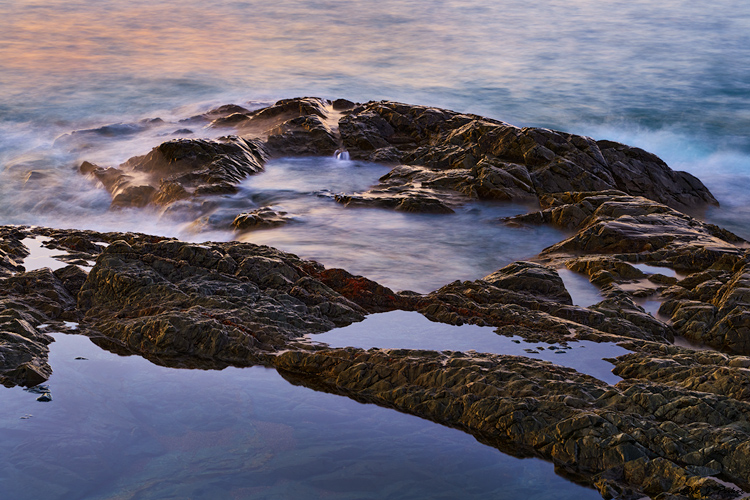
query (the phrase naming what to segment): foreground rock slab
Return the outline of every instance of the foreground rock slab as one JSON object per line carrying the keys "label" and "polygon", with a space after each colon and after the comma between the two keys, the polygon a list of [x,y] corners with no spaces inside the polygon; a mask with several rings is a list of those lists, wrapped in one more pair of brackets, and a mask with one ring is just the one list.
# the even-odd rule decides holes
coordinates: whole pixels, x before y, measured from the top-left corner
{"label": "foreground rock slab", "polygon": [[641,498],[644,494],[657,498],[736,498],[740,493],[710,476],[719,475],[746,487],[750,469],[747,457],[750,452],[750,404],[725,397],[641,380],[621,382],[615,388],[573,370],[526,358],[429,351],[339,349],[315,352],[286,352],[273,359],[275,367],[296,383],[396,409],[468,431],[481,440],[517,456],[540,456],[595,485],[605,498]]}

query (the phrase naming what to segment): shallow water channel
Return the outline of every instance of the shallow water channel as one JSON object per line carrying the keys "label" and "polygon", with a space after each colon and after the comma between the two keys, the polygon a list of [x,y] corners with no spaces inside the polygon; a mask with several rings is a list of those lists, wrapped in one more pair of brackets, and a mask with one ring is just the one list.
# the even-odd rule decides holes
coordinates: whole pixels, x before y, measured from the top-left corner
{"label": "shallow water channel", "polygon": [[123,357],[104,351],[83,336],[56,334],[50,357],[54,372],[47,384],[53,401],[36,402],[37,394],[17,388],[0,391],[0,443],[0,490],[7,499],[201,499],[234,498],[272,499],[287,498],[314,499],[453,499],[457,498],[596,499],[599,494],[555,475],[552,464],[536,459],[516,459],[480,443],[468,434],[405,414],[292,385],[273,370],[258,367],[217,371],[179,370],[157,366],[137,356]]}
{"label": "shallow water channel", "polygon": [[326,343],[332,347],[383,348],[418,349],[466,351],[524,356],[547,361],[572,368],[614,385],[622,379],[612,373],[613,365],[603,359],[624,355],[630,351],[611,343],[597,343],[589,341],[572,341],[565,344],[549,344],[541,342],[526,342],[520,337],[506,337],[494,333],[495,328],[472,325],[456,326],[442,323],[432,322],[417,312],[394,311],[386,313],[370,314],[364,321],[324,333],[307,336],[311,341]]}

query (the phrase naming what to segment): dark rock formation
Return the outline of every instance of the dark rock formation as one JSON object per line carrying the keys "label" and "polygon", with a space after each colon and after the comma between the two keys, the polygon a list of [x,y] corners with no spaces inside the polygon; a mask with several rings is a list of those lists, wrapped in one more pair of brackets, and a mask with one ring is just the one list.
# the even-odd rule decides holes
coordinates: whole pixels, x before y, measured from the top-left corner
{"label": "dark rock formation", "polygon": [[642,150],[609,141],[595,141],[590,138],[540,128],[518,128],[506,123],[477,116],[427,107],[382,101],[367,103],[352,110],[340,120],[339,129],[343,143],[353,158],[374,161],[400,163],[423,168],[402,169],[394,174],[402,184],[425,185],[439,185],[475,198],[526,201],[545,194],[572,191],[601,191],[615,188],[633,196],[643,196],[678,209],[693,209],[718,202],[698,179],[686,173],[673,171],[659,158]]}
{"label": "dark rock formation", "polygon": [[575,339],[601,341],[618,341],[625,337],[663,342],[673,340],[673,333],[669,326],[647,314],[627,297],[600,303],[597,307],[585,308],[572,305],[570,297],[556,271],[538,264],[517,262],[482,279],[471,282],[454,282],[418,299],[414,308],[432,320],[459,325],[465,323],[500,327],[498,332],[521,336],[534,340],[544,339],[553,342]]}
{"label": "dark rock formation", "polygon": [[347,207],[374,207],[392,209],[405,212],[431,213],[444,214],[455,212],[450,206],[457,197],[447,193],[434,190],[410,187],[403,189],[397,185],[390,187],[379,187],[360,194],[345,194],[335,195],[335,200]]}
{"label": "dark rock formation", "polygon": [[[750,291],[750,255],[742,238],[681,212],[717,203],[707,189],[690,174],[672,171],[658,157],[637,148],[545,129],[523,128],[469,114],[389,102],[356,103],[298,97],[253,110],[231,104],[192,118],[190,123],[234,130],[239,135],[218,140],[174,140],[110,170],[85,162],[80,171],[97,178],[113,194],[113,206],[168,206],[173,210],[206,195],[230,193],[244,177],[261,171],[267,155],[328,155],[345,148],[353,159],[394,163],[394,169],[367,192],[339,194],[335,199],[348,206],[376,206],[405,211],[448,213],[469,199],[537,201],[543,210],[506,220],[510,224],[551,224],[576,233],[527,262],[516,262],[479,280],[450,283],[429,294],[397,293],[370,280],[267,247],[238,242],[193,244],[148,235],[0,227],[0,383],[34,385],[48,378],[47,345],[52,339],[39,331],[39,324],[73,320],[102,347],[118,352],[136,353],[168,366],[215,368],[261,364],[273,366],[293,382],[396,409],[470,432],[482,441],[518,456],[537,456],[553,461],[561,471],[598,488],[605,498],[734,498],[739,494],[723,480],[750,490]],[[624,380],[613,386],[571,369],[522,357],[434,351],[331,349],[308,343],[303,336],[362,320],[366,314],[396,309],[418,311],[433,321],[496,326],[496,333],[563,345],[580,340],[617,343],[631,352],[611,361]],[[68,268],[25,271],[23,238],[31,234],[48,236],[47,246],[65,251]],[[557,271],[564,267],[584,275],[601,290],[602,301],[590,307],[575,306]],[[240,232],[286,223],[286,214],[255,206],[233,219]],[[727,352],[698,351],[673,345],[674,333]],[[656,318],[641,307],[644,297],[664,301]],[[637,268],[639,262],[664,268],[664,275]],[[79,266],[97,260],[89,274]],[[80,135],[103,137],[105,130]],[[239,208],[221,225],[228,226]]]}
{"label": "dark rock formation", "polygon": [[232,227],[239,231],[244,232],[261,229],[268,229],[281,226],[287,223],[290,219],[286,212],[276,211],[268,207],[263,207],[255,210],[237,215],[232,223]]}
{"label": "dark rock formation", "polygon": [[136,238],[129,241],[116,241],[102,252],[78,296],[78,308],[85,313],[85,321],[107,337],[121,342],[133,351],[149,356],[191,358],[243,365],[258,363],[262,356],[288,346],[290,341],[310,332],[320,332],[364,319],[365,309],[325,285],[318,277],[324,270],[319,264],[263,246],[237,243],[195,245],[168,239],[152,242],[147,239]]}
{"label": "dark rock formation", "polygon": [[335,106],[329,101],[313,97],[279,100],[271,106],[248,112],[239,112],[214,120],[209,126],[214,127],[231,127],[244,136],[261,138],[272,154],[279,156],[317,155],[330,156],[339,148],[337,124],[340,113],[341,105]]}
{"label": "dark rock formation", "polygon": [[670,317],[677,331],[691,341],[736,353],[750,354],[750,257],[747,253],[737,259],[731,269],[723,269],[719,262],[704,271],[691,274],[663,292],[664,296],[668,298],[662,305],[659,312]]}
{"label": "dark rock formation", "polygon": [[[614,254],[571,258],[569,267],[592,276],[610,273],[603,302],[591,308],[575,307],[556,270],[537,263],[517,262],[474,282],[454,282],[430,294],[396,293],[374,282],[266,247],[236,242],[192,244],[147,235],[19,228],[6,228],[0,246],[15,266],[3,280],[0,314],[3,362],[2,383],[34,385],[49,377],[46,345],[51,339],[35,329],[41,322],[81,318],[81,330],[105,348],[118,352],[137,353],[168,366],[212,368],[260,363],[276,367],[293,382],[397,409],[468,431],[484,442],[517,456],[537,456],[553,461],[559,469],[597,487],[605,497],[733,498],[737,493],[712,476],[748,487],[750,358],[670,346],[671,328],[639,310],[625,286],[629,280],[643,280],[643,273]],[[574,370],[522,357],[432,351],[331,349],[309,346],[300,337],[363,319],[365,314],[396,309],[419,310],[432,319],[457,324],[464,322],[498,326],[498,332],[558,343],[583,339],[618,342],[633,353],[614,360],[616,373],[625,379],[614,387]],[[725,302],[743,310],[744,261],[731,255],[665,290],[681,288],[706,297],[720,295]],[[49,237],[48,245],[98,262],[88,276],[77,266],[23,273],[16,269],[25,252],[20,240],[32,234]],[[721,272],[733,275],[724,284]]]}
{"label": "dark rock formation", "polygon": [[470,432],[482,440],[518,456],[541,456],[596,485],[605,498],[641,498],[644,493],[654,498],[719,498],[736,498],[738,492],[709,476],[719,475],[747,488],[750,465],[744,458],[750,450],[750,403],[707,392],[697,392],[675,384],[661,384],[643,380],[622,382],[614,388],[578,372],[543,362],[520,357],[422,351],[341,349],[315,352],[288,351],[273,359],[274,365],[294,382],[393,408]]}
{"label": "dark rock formation", "polygon": [[564,227],[575,227],[579,229],[576,235],[545,250],[543,254],[571,253],[632,255],[633,262],[643,261],[655,263],[681,271],[702,270],[728,255],[740,255],[743,251],[736,245],[745,241],[740,238],[713,225],[704,223],[659,203],[640,197],[601,195],[589,193],[571,193],[572,203],[547,209],[538,215],[540,220],[549,221]]}
{"label": "dark rock formation", "polygon": [[[577,272],[587,274],[592,282],[601,287],[607,300],[589,309],[601,312],[614,310],[617,317],[630,319],[641,316],[641,320],[649,321],[632,301],[632,297],[653,295],[665,300],[659,312],[670,318],[674,332],[692,341],[735,353],[750,354],[750,320],[746,290],[750,287],[746,266],[749,261],[745,241],[730,232],[644,198],[627,196],[618,192],[596,193],[587,192],[548,196],[544,200],[549,207],[540,212],[510,218],[511,223],[547,223],[579,231],[575,235],[544,250],[541,255],[542,260],[553,265],[564,265]],[[630,264],[642,262],[691,274],[682,280],[662,275],[648,276]]]}
{"label": "dark rock formation", "polygon": [[80,168],[82,173],[94,176],[112,194],[112,207],[142,207],[152,204],[164,206],[183,199],[211,194],[230,193],[235,191],[235,185],[245,177],[262,171],[266,156],[264,149],[258,142],[231,136],[217,140],[195,139],[177,139],[163,143],[146,155],[132,158],[117,168],[103,168],[84,161]]}
{"label": "dark rock formation", "polygon": [[52,370],[47,362],[47,358],[49,350],[48,346],[54,339],[36,329],[34,325],[39,326],[44,316],[32,308],[28,308],[23,302],[10,299],[6,297],[0,298],[0,383],[7,386],[20,385],[30,387],[44,382],[51,374]]}
{"label": "dark rock formation", "polygon": [[[26,272],[21,263],[28,252],[21,241],[29,235],[25,228],[13,228],[1,227],[0,232],[0,256],[6,255],[0,265],[6,272],[0,275],[0,383],[7,386],[19,385],[32,386],[42,383],[51,375],[52,370],[47,361],[48,346],[54,339],[39,330],[40,325],[58,320],[71,320],[76,318],[75,299],[66,284],[73,287],[77,268],[69,266],[54,273],[47,268]],[[15,260],[8,258],[9,252]]]}

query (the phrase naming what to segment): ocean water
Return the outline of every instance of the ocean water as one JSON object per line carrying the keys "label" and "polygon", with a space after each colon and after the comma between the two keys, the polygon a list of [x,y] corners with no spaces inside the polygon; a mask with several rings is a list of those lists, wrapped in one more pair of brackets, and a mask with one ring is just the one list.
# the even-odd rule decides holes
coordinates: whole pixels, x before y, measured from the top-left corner
{"label": "ocean water", "polygon": [[587,374],[613,385],[623,379],[612,373],[613,365],[605,359],[626,355],[631,351],[612,343],[597,343],[589,341],[571,341],[560,345],[537,342],[529,342],[518,336],[506,337],[494,333],[495,328],[467,324],[459,326],[433,322],[416,312],[393,311],[368,315],[364,321],[318,334],[308,334],[309,341],[323,343],[333,347],[355,347],[363,349],[377,348],[398,349],[429,349],[443,351],[448,350],[464,352],[471,351],[529,357],[572,368],[581,373]]}
{"label": "ocean water", "polygon": [[[229,102],[267,101],[304,94],[360,101],[385,98],[482,114],[520,125],[543,126],[625,142],[653,151],[674,168],[696,173],[716,195],[724,208],[708,212],[708,218],[750,238],[750,49],[750,5],[724,0],[708,4],[684,0],[599,2],[592,0],[472,1],[442,0],[425,3],[402,0],[357,0],[348,2],[285,0],[270,2],[223,0],[213,2],[185,1],[1,0],[0,15],[0,165],[17,162],[19,156],[49,145],[57,135],[76,129],[158,116],[168,119]],[[101,219],[106,199],[91,193],[76,198],[56,216],[63,222],[67,213]],[[69,185],[85,182],[67,170],[56,191],[40,193],[46,197],[74,198]],[[108,154],[111,164],[148,150],[153,144],[145,141]],[[75,162],[69,158],[57,158],[56,171]],[[20,220],[20,207],[11,218],[5,208],[1,218]],[[28,215],[53,224],[56,218]],[[44,157],[35,166],[55,163]]]}
{"label": "ocean water", "polygon": [[[313,0],[232,1],[0,0],[0,223],[148,232],[196,240],[227,240],[238,236],[180,215],[143,211],[110,211],[108,193],[75,171],[83,159],[113,166],[172,137],[175,121],[226,103],[259,106],[283,98],[306,95],[362,101],[388,99],[481,114],[523,126],[541,126],[627,143],[656,153],[675,169],[688,171],[701,178],[723,205],[706,211],[705,218],[750,239],[750,5],[737,2],[546,0],[468,1],[354,0],[343,2]],[[204,391],[210,407],[212,395],[183,373],[163,387],[175,389],[167,399],[134,371],[124,373],[138,382],[126,396],[115,381],[94,387],[77,378],[84,390],[72,395],[84,412],[27,419],[4,426],[1,458],[14,457],[29,470],[3,468],[0,487],[20,489],[37,479],[27,472],[44,456],[51,496],[90,498],[143,498],[208,494],[226,471],[265,466],[281,452],[279,482],[249,492],[243,485],[221,490],[239,496],[351,497],[352,490],[329,490],[352,476],[383,484],[393,481],[419,496],[411,479],[431,475],[411,467],[406,479],[399,467],[372,466],[372,460],[356,460],[364,448],[386,464],[398,450],[378,451],[350,428],[337,449],[326,447],[341,422],[372,417],[382,440],[425,433],[425,442],[444,439],[422,420],[396,433],[381,423],[402,418],[390,411],[368,407],[340,418],[325,413],[329,395],[293,392],[276,401],[286,408],[301,396],[306,404],[293,410],[324,423],[304,431],[308,453],[319,445],[336,473],[300,475],[287,441],[287,421],[253,427],[243,439],[258,450],[267,445],[255,435],[271,428],[267,455],[232,458],[205,469],[223,448],[212,448],[215,435],[230,442],[229,423],[211,424],[214,415],[190,408],[173,436],[131,441],[130,436],[161,436],[169,425],[150,418],[163,411],[180,420],[178,401]],[[402,214],[377,210],[346,210],[332,202],[336,190],[365,189],[384,172],[381,166],[319,158],[270,162],[267,172],[244,182],[237,196],[221,198],[205,217],[219,219],[268,203],[289,213],[294,222],[283,228],[244,235],[243,239],[271,245],[370,277],[394,288],[428,291],[454,279],[477,279],[512,261],[530,257],[566,236],[554,229],[508,229],[493,222],[498,217],[526,211],[531,207],[484,203],[469,204],[450,216]],[[166,124],[97,144],[71,154],[53,146],[56,138],[72,131],[158,117]],[[551,466],[542,475],[505,465],[513,481],[483,491],[509,490],[518,496],[540,498],[561,488],[548,482]],[[227,401],[253,385],[275,396],[286,384],[274,375],[256,370],[211,381],[230,385]],[[103,461],[116,491],[93,481],[85,467],[106,450],[113,435],[122,451],[135,460],[125,474],[115,478],[122,464],[113,458]],[[162,474],[202,469],[192,491],[162,484]],[[53,428],[58,418],[84,419],[86,408],[98,408],[86,422],[93,434]],[[64,470],[53,457],[78,452],[83,461]],[[111,423],[105,410],[121,408],[127,395],[128,413]],[[475,464],[464,444],[456,444],[449,454]],[[439,488],[457,478],[436,466]],[[437,453],[428,448],[408,458],[415,464]],[[56,360],[57,377],[71,376],[70,366]],[[596,293],[581,286],[581,301],[596,301]],[[22,403],[13,403],[16,413],[39,413]],[[393,492],[378,490],[361,498],[386,498]],[[504,473],[479,464],[477,469],[502,478]],[[498,460],[499,452],[486,448],[488,463]],[[232,409],[239,420],[251,406]],[[29,395],[5,390],[3,398]],[[196,135],[211,136],[210,130],[196,130]]]}

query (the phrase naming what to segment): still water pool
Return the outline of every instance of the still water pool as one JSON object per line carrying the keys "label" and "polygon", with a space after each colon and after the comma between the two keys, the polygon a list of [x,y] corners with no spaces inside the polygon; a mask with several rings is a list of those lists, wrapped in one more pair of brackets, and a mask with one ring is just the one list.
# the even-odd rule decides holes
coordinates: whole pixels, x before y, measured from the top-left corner
{"label": "still water pool", "polygon": [[290,384],[274,370],[258,367],[217,371],[177,370],[154,365],[139,357],[121,357],[100,349],[84,336],[56,334],[50,357],[54,373],[47,384],[53,401],[36,402],[37,395],[19,388],[0,391],[0,484],[3,498],[18,500],[135,499],[427,499],[596,499],[599,494],[555,475],[552,464],[536,459],[516,459],[480,443],[467,434],[408,415]]}

